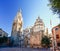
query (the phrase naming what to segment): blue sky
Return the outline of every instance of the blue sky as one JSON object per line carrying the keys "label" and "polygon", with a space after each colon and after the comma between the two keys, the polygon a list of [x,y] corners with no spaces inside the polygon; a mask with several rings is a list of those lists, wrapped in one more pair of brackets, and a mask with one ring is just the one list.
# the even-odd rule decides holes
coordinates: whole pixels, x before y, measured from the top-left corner
{"label": "blue sky", "polygon": [[0,28],[1,28],[5,31],[10,35],[11,34],[12,26],[12,25],[14,18],[16,15],[20,7],[22,9],[23,21],[24,25],[23,23],[23,28],[29,27],[34,24],[34,23],[38,16],[40,16],[41,20],[42,18],[44,22],[46,28],[49,28],[49,33],[50,31],[50,18],[52,21],[52,27],[56,26],[59,22],[59,19],[57,18],[58,16],[53,14],[51,10],[50,9],[50,8],[47,4],[49,3],[48,0],[0,0]]}

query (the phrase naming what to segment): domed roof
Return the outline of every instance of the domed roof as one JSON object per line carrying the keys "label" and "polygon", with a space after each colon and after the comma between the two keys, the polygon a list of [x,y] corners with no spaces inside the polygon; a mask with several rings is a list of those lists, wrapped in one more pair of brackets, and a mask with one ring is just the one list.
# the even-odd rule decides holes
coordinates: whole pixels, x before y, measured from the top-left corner
{"label": "domed roof", "polygon": [[38,17],[36,20],[35,24],[34,25],[40,24],[38,25],[43,24],[42,18],[41,20],[39,16]]}

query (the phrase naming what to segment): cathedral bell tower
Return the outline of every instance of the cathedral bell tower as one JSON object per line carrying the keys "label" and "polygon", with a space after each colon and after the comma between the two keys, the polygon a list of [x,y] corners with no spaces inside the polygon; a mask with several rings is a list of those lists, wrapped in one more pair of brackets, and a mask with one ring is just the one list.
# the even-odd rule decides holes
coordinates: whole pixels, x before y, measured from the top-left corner
{"label": "cathedral bell tower", "polygon": [[21,9],[17,12],[17,16],[16,14],[15,18],[13,22],[12,29],[11,36],[13,39],[15,44],[18,44],[18,40],[20,36],[22,33],[22,23],[23,25],[22,14]]}

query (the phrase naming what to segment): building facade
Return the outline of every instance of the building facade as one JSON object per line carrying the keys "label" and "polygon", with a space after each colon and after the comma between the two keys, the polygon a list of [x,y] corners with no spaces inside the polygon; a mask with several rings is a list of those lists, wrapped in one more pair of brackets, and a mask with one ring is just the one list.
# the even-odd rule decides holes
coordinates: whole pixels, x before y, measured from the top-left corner
{"label": "building facade", "polygon": [[3,36],[8,37],[8,33],[7,33],[3,30],[0,28],[0,37],[5,37]]}
{"label": "building facade", "polygon": [[24,45],[28,46],[29,45],[31,47],[37,47],[35,48],[39,47],[40,49],[41,45],[41,40],[44,34],[44,24],[42,20],[42,19],[39,18],[41,17],[38,17],[35,22],[33,26],[29,28],[27,28],[23,31],[25,35],[25,40],[26,44]]}
{"label": "building facade", "polygon": [[31,30],[30,42],[30,46],[32,47],[36,47],[40,48],[41,46],[41,40],[44,34],[44,24],[42,20],[42,19],[39,18],[41,17],[38,17],[35,22],[32,28],[31,27],[32,32]]}
{"label": "building facade", "polygon": [[23,30],[24,38],[24,43],[25,41],[24,46],[26,47],[30,47],[30,38],[31,30],[30,29],[32,28],[28,27],[30,28],[25,28],[27,29]]}

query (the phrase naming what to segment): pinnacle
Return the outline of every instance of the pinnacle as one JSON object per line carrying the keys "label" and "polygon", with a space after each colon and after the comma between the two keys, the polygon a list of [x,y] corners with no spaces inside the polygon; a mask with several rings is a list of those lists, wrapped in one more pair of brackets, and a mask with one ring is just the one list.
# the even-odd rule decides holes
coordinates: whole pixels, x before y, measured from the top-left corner
{"label": "pinnacle", "polygon": [[21,14],[22,10],[20,7],[18,11],[19,12],[20,12]]}

